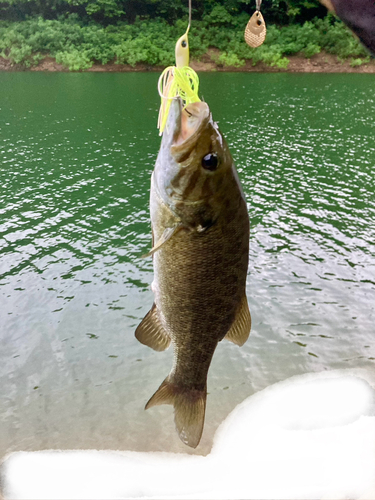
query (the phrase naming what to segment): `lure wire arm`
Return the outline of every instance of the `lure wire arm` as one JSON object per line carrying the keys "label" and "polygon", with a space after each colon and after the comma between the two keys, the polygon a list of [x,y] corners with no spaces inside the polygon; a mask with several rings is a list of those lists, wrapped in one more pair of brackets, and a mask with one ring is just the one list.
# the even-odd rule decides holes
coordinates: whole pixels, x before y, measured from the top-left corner
{"label": "lure wire arm", "polygon": [[259,13],[261,5],[262,1],[263,0],[256,0],[256,11],[258,11]]}
{"label": "lure wire arm", "polygon": [[165,68],[158,80],[158,92],[161,99],[161,103],[159,111],[158,122],[159,133],[161,136],[165,127],[172,100],[174,99],[181,98],[183,106],[183,111],[191,103],[200,101],[198,94],[199,82],[198,76],[195,72],[189,65],[189,54],[188,33],[191,26],[192,10],[192,0],[188,0],[189,8],[189,18],[187,30],[178,40],[176,44],[175,51],[176,65]]}

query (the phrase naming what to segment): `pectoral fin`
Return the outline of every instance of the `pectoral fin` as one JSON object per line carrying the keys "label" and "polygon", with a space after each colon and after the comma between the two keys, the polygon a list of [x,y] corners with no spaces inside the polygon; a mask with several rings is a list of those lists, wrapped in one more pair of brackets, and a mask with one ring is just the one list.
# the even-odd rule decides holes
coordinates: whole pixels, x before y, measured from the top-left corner
{"label": "pectoral fin", "polygon": [[151,309],[144,318],[135,331],[135,335],[138,340],[143,344],[148,346],[157,351],[162,351],[168,348],[171,340],[167,333],[164,329],[159,319],[156,306],[154,303]]}
{"label": "pectoral fin", "polygon": [[239,309],[237,313],[234,321],[230,329],[224,338],[229,340],[239,346],[241,346],[245,343],[249,336],[251,327],[251,317],[246,296],[244,293]]}
{"label": "pectoral fin", "polygon": [[148,253],[142,256],[144,258],[148,257],[152,255],[157,251],[168,241],[183,227],[181,223],[179,223],[171,227],[165,229],[161,237],[160,238],[153,247]]}

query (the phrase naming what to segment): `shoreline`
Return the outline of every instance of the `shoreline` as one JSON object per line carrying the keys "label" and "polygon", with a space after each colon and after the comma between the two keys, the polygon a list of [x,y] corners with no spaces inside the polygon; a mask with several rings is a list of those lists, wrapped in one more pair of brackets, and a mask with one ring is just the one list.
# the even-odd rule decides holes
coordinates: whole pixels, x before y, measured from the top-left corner
{"label": "shoreline", "polygon": [[[210,57],[219,51],[212,48],[209,53],[205,54],[200,61],[192,60],[190,65],[196,72],[244,72],[273,73],[277,72],[292,73],[364,73],[375,74],[375,61],[373,58],[370,62],[357,66],[352,66],[350,59],[343,61],[339,61],[337,57],[330,54],[322,53],[317,54],[309,59],[299,55],[292,55],[288,57],[290,62],[287,69],[267,66],[265,63],[259,63],[253,66],[251,61],[247,60],[244,66],[240,67],[226,66],[219,65]],[[35,66],[28,68],[20,64],[11,64],[9,60],[0,57],[0,71],[63,72],[70,72],[67,68],[62,65],[57,63],[53,57],[47,56]],[[147,64],[138,64],[134,67],[129,65],[124,64],[108,63],[104,65],[95,63],[91,68],[79,72],[163,72],[164,66],[151,66]]]}

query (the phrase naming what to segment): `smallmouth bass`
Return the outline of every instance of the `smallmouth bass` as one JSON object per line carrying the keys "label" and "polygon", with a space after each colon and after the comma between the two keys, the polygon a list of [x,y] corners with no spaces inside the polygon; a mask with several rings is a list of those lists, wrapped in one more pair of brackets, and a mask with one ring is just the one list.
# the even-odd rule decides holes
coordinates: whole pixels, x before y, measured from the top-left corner
{"label": "smallmouth bass", "polygon": [[146,405],[146,409],[156,405],[169,404],[174,406],[176,429],[183,443],[195,448],[201,439],[204,423],[207,389],[207,374],[216,346],[224,337],[241,346],[249,338],[251,319],[245,291],[249,248],[249,220],[246,204],[233,161],[227,145],[211,115],[208,105],[204,102],[190,103],[183,111],[181,98],[172,101],[167,123],[151,181],[150,205],[153,245],[154,280],[151,286],[155,299],[152,308],[134,332],[140,342],[158,351],[166,349],[172,341],[174,349],[174,363],[170,373]]}

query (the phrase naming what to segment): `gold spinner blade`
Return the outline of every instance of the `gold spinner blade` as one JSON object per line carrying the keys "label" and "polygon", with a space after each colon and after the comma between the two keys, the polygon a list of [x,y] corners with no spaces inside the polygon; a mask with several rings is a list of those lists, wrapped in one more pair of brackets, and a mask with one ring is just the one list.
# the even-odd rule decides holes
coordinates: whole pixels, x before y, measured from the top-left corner
{"label": "gold spinner blade", "polygon": [[264,41],[266,37],[266,27],[264,19],[260,11],[258,9],[251,17],[247,24],[245,31],[244,36],[246,42],[249,46],[254,48],[260,46]]}

